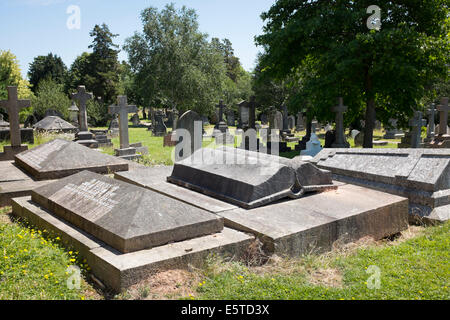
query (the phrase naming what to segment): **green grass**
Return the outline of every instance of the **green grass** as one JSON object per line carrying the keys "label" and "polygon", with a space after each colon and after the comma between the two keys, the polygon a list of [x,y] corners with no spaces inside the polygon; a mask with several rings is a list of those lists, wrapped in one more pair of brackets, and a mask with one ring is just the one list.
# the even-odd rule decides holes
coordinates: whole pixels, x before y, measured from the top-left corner
{"label": "green grass", "polygon": [[[406,241],[397,245],[387,244],[379,246],[370,246],[358,249],[355,253],[349,255],[339,254],[320,256],[310,256],[298,259],[293,262],[287,262],[275,271],[263,274],[241,264],[233,263],[226,267],[221,265],[222,271],[216,272],[216,267],[205,268],[204,281],[198,285],[196,299],[229,299],[233,300],[248,299],[281,299],[285,300],[326,299],[338,300],[383,299],[409,300],[422,299],[449,299],[450,265],[449,247],[450,222],[445,225],[427,228],[421,236]],[[333,270],[338,274],[342,275],[341,285],[335,286],[314,283],[309,275],[324,269]],[[368,274],[371,265],[380,268],[380,289],[369,289],[370,277],[374,274]]]}
{"label": "green grass", "polygon": [[87,283],[81,277],[81,285],[79,289],[75,288],[70,289],[66,282],[74,274],[67,268],[70,266],[77,266],[84,274],[91,268],[78,257],[78,253],[65,248],[59,237],[55,237],[46,230],[37,230],[23,222],[17,223],[8,223],[7,214],[11,207],[0,208],[0,300],[63,300],[85,299],[89,290]]}

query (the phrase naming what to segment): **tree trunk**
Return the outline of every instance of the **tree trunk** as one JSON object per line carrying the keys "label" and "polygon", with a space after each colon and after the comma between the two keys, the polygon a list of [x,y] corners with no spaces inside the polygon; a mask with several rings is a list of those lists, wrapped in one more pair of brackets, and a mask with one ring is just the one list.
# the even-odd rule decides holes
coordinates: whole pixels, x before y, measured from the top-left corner
{"label": "tree trunk", "polygon": [[364,135],[363,148],[373,148],[373,133],[375,121],[375,98],[373,93],[372,80],[367,67],[365,74],[365,92],[367,97],[366,106],[365,122]]}

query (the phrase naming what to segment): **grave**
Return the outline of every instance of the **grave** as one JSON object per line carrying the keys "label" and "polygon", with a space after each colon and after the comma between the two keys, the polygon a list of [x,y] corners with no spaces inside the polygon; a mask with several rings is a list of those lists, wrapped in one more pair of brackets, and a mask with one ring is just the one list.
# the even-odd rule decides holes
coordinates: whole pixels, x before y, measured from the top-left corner
{"label": "grave", "polygon": [[254,237],[224,227],[223,218],[187,203],[173,199],[160,193],[90,172],[84,171],[74,175],[33,190],[31,197],[13,199],[13,213],[17,216],[26,218],[35,225],[53,232],[61,237],[62,241],[73,247],[85,258],[95,276],[113,290],[119,292],[148,277],[152,272],[166,268],[191,265],[198,266],[210,254],[227,254],[240,258]]}
{"label": "grave", "polygon": [[117,105],[110,106],[107,111],[111,114],[118,114],[119,120],[119,126],[120,148],[115,150],[115,155],[118,157],[129,160],[133,160],[141,157],[142,156],[136,153],[136,148],[131,147],[129,142],[128,123],[128,114],[137,112],[137,107],[133,105],[128,105],[126,96],[118,96],[117,101],[118,99]]}
{"label": "grave", "polygon": [[409,211],[412,220],[419,218],[431,222],[448,220],[450,213],[450,153],[448,149],[441,150],[423,149],[324,149],[311,161],[321,168],[333,172],[333,178],[341,182],[354,184],[409,198]]}
{"label": "grave", "polygon": [[164,123],[164,113],[160,110],[158,110],[153,113],[154,120],[152,123],[152,132],[154,136],[161,137],[165,136],[167,132],[167,128],[165,124]]}
{"label": "grave", "polygon": [[281,106],[282,110],[282,125],[281,134],[284,136],[286,136],[291,134],[291,130],[289,129],[288,116],[288,110],[286,105],[283,105]]}
{"label": "grave", "polygon": [[343,105],[343,98],[339,96],[338,101],[338,105],[332,108],[332,112],[336,113],[336,121],[335,119],[336,127],[335,131],[336,137],[335,135],[335,140],[331,146],[333,147],[331,148],[349,148],[350,146],[348,142],[346,141],[345,136],[344,120],[343,115],[348,109],[348,107]]}
{"label": "grave", "polygon": [[435,118],[436,110],[435,105],[436,104],[432,103],[427,111],[428,119],[427,132],[427,136],[424,140],[425,145],[426,144],[430,142],[434,139],[436,133]]}
{"label": "grave", "polygon": [[130,121],[131,121],[133,126],[135,127],[139,127],[140,125],[140,119],[138,114],[136,113],[131,117]]}
{"label": "grave", "polygon": [[28,149],[28,146],[22,145],[21,134],[19,119],[19,111],[22,109],[27,108],[31,106],[30,100],[19,100],[18,95],[17,86],[7,86],[8,96],[8,100],[4,101],[0,101],[0,107],[4,109],[8,112],[9,120],[11,146],[4,146],[3,153],[0,153],[0,161],[13,160],[15,155]]}
{"label": "grave", "polygon": [[79,122],[78,117],[79,109],[74,101],[72,101],[72,104],[70,108],[69,106],[69,111],[70,121],[72,125],[78,128],[79,126]]}
{"label": "grave", "polygon": [[306,144],[306,148],[305,150],[301,150],[300,155],[303,156],[309,156],[313,157],[317,155],[322,149],[321,143],[319,139],[315,133],[311,133],[311,135],[310,139]]}
{"label": "grave", "polygon": [[175,153],[175,158],[177,161],[191,156],[198,149],[202,148],[202,144],[203,138],[202,131],[203,123],[201,118],[195,111],[189,110],[180,117],[178,121],[176,134],[174,138],[177,143]]}
{"label": "grave", "polygon": [[305,130],[304,122],[305,123],[304,117],[302,112],[299,112],[297,115],[297,120],[296,131],[301,131]]}
{"label": "grave", "polygon": [[227,124],[230,127],[234,127],[235,125],[235,114],[233,110],[229,110],[226,112]]}
{"label": "grave", "polygon": [[118,115],[116,114],[114,114],[112,120],[111,120],[109,125],[108,130],[111,134],[111,136],[115,137],[118,136],[120,130],[119,129],[119,122]]}
{"label": "grave", "polygon": [[87,93],[85,86],[78,86],[77,93],[72,94],[72,100],[78,100],[79,104],[79,132],[75,136],[75,141],[80,144],[87,147],[92,148],[98,148],[98,141],[94,140],[93,135],[88,129],[87,108],[86,104],[88,100],[93,100],[93,93]]}
{"label": "grave", "polygon": [[[34,144],[34,130],[31,128],[21,128],[20,131],[21,142],[25,142],[27,143]],[[0,142],[10,140],[10,132],[9,128],[0,128]]]}
{"label": "grave", "polygon": [[[221,148],[221,150],[207,150],[207,159],[216,161],[215,168],[211,165],[197,165],[192,158],[192,164],[187,163],[181,167],[144,168],[129,172],[116,173],[115,178],[147,188],[214,213],[224,218],[225,226],[256,235],[263,243],[265,252],[271,254],[298,256],[307,253],[329,251],[337,239],[344,243],[368,236],[380,239],[389,236],[407,228],[408,202],[405,198],[358,186],[336,182],[331,189],[306,194],[300,197],[284,198],[277,192],[286,188],[292,192],[287,181],[299,180],[300,185],[308,185],[308,179],[326,178],[325,183],[329,183],[329,174],[318,170],[315,166],[294,159],[290,160],[260,153],[229,148]],[[230,195],[233,191],[236,198],[251,197],[252,191],[275,192],[274,196],[251,209]],[[222,163],[221,160],[233,154],[235,160],[243,157],[248,159],[247,165]],[[176,177],[180,168],[184,171],[182,180],[179,185],[171,183],[167,176]],[[209,184],[201,193],[185,186],[194,184],[198,188],[199,183],[205,187]],[[277,182],[266,184],[265,180],[282,176]],[[295,176],[293,180],[285,174],[289,172]],[[221,181],[213,185],[211,179]],[[251,165],[254,158],[260,159]],[[319,181],[309,181],[315,185]],[[246,171],[243,166],[248,166]]]}
{"label": "grave", "polygon": [[404,137],[404,133],[400,130],[397,129],[397,124],[398,120],[394,119],[389,119],[389,124],[387,125],[387,129],[385,134],[383,137],[383,139],[399,139],[403,137]]}
{"label": "grave", "polygon": [[450,111],[449,102],[449,98],[445,97],[441,99],[441,101],[436,110],[439,111],[439,126],[434,138],[430,143],[425,146],[428,148],[450,148],[450,135],[448,132],[448,116]]}
{"label": "grave", "polygon": [[113,146],[113,144],[111,140],[108,136],[108,130],[89,130],[94,134],[94,138],[98,143],[99,147],[108,148],[112,148]]}
{"label": "grave", "polygon": [[288,117],[288,127],[290,131],[295,130],[296,127],[295,122],[295,117],[291,115],[291,116]]}
{"label": "grave", "polygon": [[248,128],[250,119],[250,113],[248,105],[248,103],[244,100],[245,101],[241,101],[238,105],[239,111],[238,125],[238,129],[244,129]]}
{"label": "grave", "polygon": [[223,104],[223,100],[220,100],[219,104],[215,106],[218,111],[218,120],[216,125],[214,128],[216,132],[217,136],[220,133],[224,134],[228,131],[228,127],[223,118],[224,112],[224,108],[226,108],[226,105]]}
{"label": "grave", "polygon": [[38,122],[33,126],[37,131],[46,132],[57,132],[70,133],[74,133],[77,129],[76,127],[57,116],[48,116]]}

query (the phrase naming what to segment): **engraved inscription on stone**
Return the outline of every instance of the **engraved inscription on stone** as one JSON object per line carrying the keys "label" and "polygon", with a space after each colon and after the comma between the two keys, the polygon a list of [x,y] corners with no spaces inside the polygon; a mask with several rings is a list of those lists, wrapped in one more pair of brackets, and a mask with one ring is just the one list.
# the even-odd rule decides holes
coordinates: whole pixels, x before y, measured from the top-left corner
{"label": "engraved inscription on stone", "polygon": [[49,198],[52,201],[66,207],[87,219],[93,221],[99,219],[110,212],[119,202],[119,201],[112,200],[117,193],[115,192],[121,187],[94,179],[93,179],[80,185],[69,184]]}
{"label": "engraved inscription on stone", "polygon": [[62,140],[54,140],[54,141],[44,146],[46,147],[33,149],[26,153],[20,156],[22,157],[23,161],[27,161],[31,162],[34,166],[40,169],[42,168],[41,164],[54,152],[58,151],[67,144],[67,142]]}

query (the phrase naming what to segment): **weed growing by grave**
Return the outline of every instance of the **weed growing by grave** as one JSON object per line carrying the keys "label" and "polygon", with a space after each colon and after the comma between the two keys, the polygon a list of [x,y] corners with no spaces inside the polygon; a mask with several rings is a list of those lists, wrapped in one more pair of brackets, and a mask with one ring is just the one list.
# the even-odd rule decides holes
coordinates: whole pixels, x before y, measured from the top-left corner
{"label": "weed growing by grave", "polygon": [[[19,300],[85,300],[88,287],[82,276],[90,267],[78,256],[78,252],[64,249],[60,238],[52,234],[48,231],[35,229],[24,221],[14,221],[19,223],[7,224],[0,223],[0,300],[10,299]],[[67,269],[71,266],[75,266],[81,269],[80,287],[67,285],[67,281],[73,274]],[[0,208],[0,215],[4,216],[11,211],[11,207]]]}
{"label": "weed growing by grave", "polygon": [[[281,259],[262,267],[252,268],[239,263],[210,262],[203,275],[205,282],[196,289],[196,299],[230,299],[234,300],[257,299],[278,299],[289,300],[318,299],[344,300],[377,299],[411,300],[422,299],[450,299],[450,249],[450,221],[443,225],[426,228],[420,236],[414,238],[372,243],[361,247],[352,252],[339,251],[319,256],[312,255],[295,260]],[[374,277],[378,276],[371,270],[379,270],[379,288],[374,287]]]}

